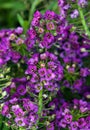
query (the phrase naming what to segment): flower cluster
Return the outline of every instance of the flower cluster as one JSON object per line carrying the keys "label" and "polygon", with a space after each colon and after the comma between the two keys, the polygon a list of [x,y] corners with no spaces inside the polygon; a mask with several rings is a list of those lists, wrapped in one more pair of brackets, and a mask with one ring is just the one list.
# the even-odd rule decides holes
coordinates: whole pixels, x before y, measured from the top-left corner
{"label": "flower cluster", "polygon": [[12,125],[11,126],[16,128],[20,127],[29,128],[31,129],[36,121],[37,121],[38,117],[37,111],[38,113],[38,108],[37,104],[35,104],[31,97],[30,98],[29,92],[28,92],[26,87],[27,81],[25,77],[21,78],[17,78],[13,79],[11,85],[6,88],[5,89],[7,93],[8,95],[9,93],[9,100],[5,102],[4,106],[2,108],[2,115],[7,117],[9,119],[8,124],[8,125]]}
{"label": "flower cluster", "polygon": [[57,127],[58,126],[60,128],[69,128],[69,130],[89,130],[90,128],[90,103],[87,102],[82,100],[74,99],[72,103],[69,103],[64,101],[62,105],[61,107],[60,105],[60,109],[56,110],[56,119],[55,123]]}
{"label": "flower cluster", "polygon": [[58,84],[63,78],[63,68],[58,60],[57,56],[54,55],[54,54],[47,52],[41,54],[37,53],[33,55],[32,56],[28,61],[27,63],[28,67],[25,73],[29,75],[30,80],[29,81],[34,90],[34,91],[39,92],[42,88],[43,90],[43,87],[49,91],[52,91],[57,89],[58,91],[59,84]]}
{"label": "flower cluster", "polygon": [[21,57],[20,53],[16,51],[14,50],[16,49],[13,49],[14,44],[18,45],[23,44],[24,40],[21,38],[20,37],[20,36],[23,32],[23,28],[19,27],[18,28],[11,30],[9,29],[5,30],[1,30],[0,33],[0,67],[3,67],[1,66],[7,63],[7,61],[11,60],[12,62],[17,63]]}
{"label": "flower cluster", "polygon": [[[42,130],[40,129],[54,130],[58,129],[59,130],[65,129],[70,130],[90,130],[90,105],[89,101],[90,97],[90,82],[88,85],[87,81],[90,76],[90,69],[89,65],[85,63],[89,59],[90,55],[89,51],[90,49],[89,39],[85,37],[81,37],[75,30],[74,26],[68,23],[66,19],[68,9],[72,7],[64,0],[58,0],[58,2],[61,12],[59,16],[55,12],[48,10],[43,15],[38,11],[35,12],[31,24],[30,28],[27,30],[27,34],[22,35],[24,30],[20,27],[12,30],[0,30],[0,69],[2,69],[5,64],[9,69],[12,73],[8,73],[4,76],[6,81],[10,75],[10,85],[8,85],[2,90],[7,92],[8,98],[4,100],[4,104],[2,104],[2,108],[1,112],[3,116],[4,116],[8,119],[7,124],[13,128],[17,130],[20,128],[27,130]],[[87,5],[87,0],[79,0],[78,5],[81,9]],[[77,9],[75,9],[70,16],[73,19],[80,15]],[[3,84],[2,80],[0,76],[0,83]],[[76,1],[72,0],[72,4]]]}
{"label": "flower cluster", "polygon": [[[82,7],[80,8],[84,8],[88,5],[88,1],[86,0],[76,0],[78,1],[74,0],[68,1],[69,0],[64,1],[66,0],[58,0],[58,4],[60,8],[60,19],[63,20],[64,20],[68,17],[73,18],[71,19],[76,19],[79,15],[80,12],[79,11],[77,7],[78,6]],[[76,6],[75,7],[75,5],[76,5]]]}
{"label": "flower cluster", "polygon": [[55,43],[57,40],[56,36],[58,35],[58,29],[59,25],[61,25],[60,19],[59,18],[59,14],[58,16],[55,12],[48,10],[47,10],[43,16],[39,11],[37,11],[35,12],[34,17],[31,23],[31,27],[30,28],[27,32],[26,44],[28,49],[29,50],[35,46],[37,46],[41,48],[45,48],[47,49],[51,48],[54,43],[55,45]]}

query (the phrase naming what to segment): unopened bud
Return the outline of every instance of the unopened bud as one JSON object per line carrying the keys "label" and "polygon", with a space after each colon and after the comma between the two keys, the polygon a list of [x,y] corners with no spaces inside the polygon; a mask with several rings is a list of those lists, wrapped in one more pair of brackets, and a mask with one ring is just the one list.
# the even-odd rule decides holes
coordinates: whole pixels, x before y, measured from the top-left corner
{"label": "unopened bud", "polygon": [[87,52],[86,48],[81,48],[81,52]]}
{"label": "unopened bud", "polygon": [[45,123],[47,126],[51,124],[49,123],[51,122],[47,121]]}
{"label": "unopened bud", "polygon": [[66,69],[69,69],[71,67],[68,65],[67,64]]}
{"label": "unopened bud", "polygon": [[44,95],[43,93],[43,97],[46,98],[49,96],[45,94]]}
{"label": "unopened bud", "polygon": [[76,65],[77,64],[72,64],[72,68],[73,66],[75,69]]}

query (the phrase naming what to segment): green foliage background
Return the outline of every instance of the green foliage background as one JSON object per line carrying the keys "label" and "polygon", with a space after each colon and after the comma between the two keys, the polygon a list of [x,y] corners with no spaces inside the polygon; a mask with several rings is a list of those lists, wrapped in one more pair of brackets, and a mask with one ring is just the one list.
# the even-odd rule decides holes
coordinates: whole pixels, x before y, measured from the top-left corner
{"label": "green foliage background", "polygon": [[5,28],[14,28],[21,25],[27,27],[29,27],[30,23],[31,19],[32,21],[33,13],[37,10],[38,10],[42,12],[43,13],[48,9],[53,10],[58,13],[59,13],[58,7],[57,4],[57,0],[0,0],[0,29]]}

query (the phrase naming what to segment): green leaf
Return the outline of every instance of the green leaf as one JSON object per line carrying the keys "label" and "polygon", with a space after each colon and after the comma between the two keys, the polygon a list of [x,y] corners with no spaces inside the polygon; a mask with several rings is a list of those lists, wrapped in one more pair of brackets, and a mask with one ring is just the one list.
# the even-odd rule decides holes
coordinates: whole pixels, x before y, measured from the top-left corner
{"label": "green leaf", "polygon": [[0,130],[2,130],[2,125],[4,118],[1,114],[0,116]]}
{"label": "green leaf", "polygon": [[32,4],[31,8],[29,12],[29,24],[31,22],[32,18],[37,6],[43,1],[41,0],[34,0]]}
{"label": "green leaf", "polygon": [[25,32],[26,32],[28,28],[28,24],[29,25],[27,20],[24,20],[22,16],[19,14],[17,14],[17,18],[19,22],[19,23],[23,28]]}
{"label": "green leaf", "polygon": [[21,26],[24,27],[24,20],[20,14],[17,14],[17,18]]}
{"label": "green leaf", "polygon": [[7,119],[1,115],[0,116],[0,130],[10,130],[10,127],[7,126],[5,122],[7,122]]}
{"label": "green leaf", "polygon": [[9,9],[20,10],[24,10],[26,7],[24,3],[19,1],[9,1],[7,2],[3,1],[5,2],[0,2],[0,9]]}

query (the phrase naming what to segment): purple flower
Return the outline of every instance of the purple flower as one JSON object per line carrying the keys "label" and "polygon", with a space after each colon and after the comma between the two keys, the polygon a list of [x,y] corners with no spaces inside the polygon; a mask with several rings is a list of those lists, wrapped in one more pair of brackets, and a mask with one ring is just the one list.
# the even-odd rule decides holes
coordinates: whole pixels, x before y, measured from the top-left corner
{"label": "purple flower", "polygon": [[84,118],[80,118],[78,121],[78,127],[81,128],[85,127],[86,125],[85,119]]}
{"label": "purple flower", "polygon": [[79,0],[78,3],[79,6],[84,7],[87,5],[88,5],[88,4],[87,0]]}
{"label": "purple flower", "polygon": [[24,118],[21,118],[17,117],[16,116],[15,121],[18,127],[19,126],[22,127],[20,126],[25,126],[25,122]]}
{"label": "purple flower", "polygon": [[82,87],[83,83],[82,79],[77,79],[74,83],[74,88],[77,90],[81,90],[81,85]]}
{"label": "purple flower", "polygon": [[32,48],[33,48],[35,44],[35,40],[31,40],[30,38],[27,38],[25,42],[27,46],[28,51]]}
{"label": "purple flower", "polygon": [[20,108],[19,105],[13,105],[11,109],[13,112]]}
{"label": "purple flower", "polygon": [[31,22],[32,26],[39,26],[39,19],[35,18],[33,18],[32,23]]}
{"label": "purple flower", "polygon": [[54,30],[55,28],[54,23],[53,22],[49,22],[46,24],[47,30]]}
{"label": "purple flower", "polygon": [[48,10],[45,12],[45,19],[49,20],[53,20],[55,15],[56,14],[52,11]]}
{"label": "purple flower", "polygon": [[46,74],[46,68],[40,68],[38,71],[38,72],[40,76],[40,77],[44,77]]}
{"label": "purple flower", "polygon": [[26,93],[26,87],[23,85],[19,85],[17,88],[17,90],[18,94],[23,95],[27,94]]}
{"label": "purple flower", "polygon": [[72,19],[75,18],[77,18],[79,15],[79,13],[77,9],[75,9],[70,16]]}
{"label": "purple flower", "polygon": [[36,36],[36,31],[33,29],[29,29],[27,33],[28,33],[30,39],[33,40]]}
{"label": "purple flower", "polygon": [[23,28],[22,27],[18,27],[15,29],[15,33],[19,34],[18,35],[23,33]]}
{"label": "purple flower", "polygon": [[81,100],[79,101],[80,107],[80,109],[81,113],[88,112],[88,105],[86,101]]}
{"label": "purple flower", "polygon": [[3,116],[6,116],[9,112],[9,107],[6,105],[4,105],[2,109],[2,112],[1,112]]}
{"label": "purple flower", "polygon": [[53,42],[54,40],[54,36],[50,33],[46,33],[44,37],[44,41],[45,40],[49,43]]}
{"label": "purple flower", "polygon": [[90,116],[86,117],[86,122],[88,127],[90,127]]}
{"label": "purple flower", "polygon": [[38,106],[33,103],[33,102],[28,99],[23,99],[23,106],[25,110],[34,112],[35,114],[38,110]]}
{"label": "purple flower", "polygon": [[34,18],[40,19],[42,16],[42,14],[38,11],[37,10],[34,14]]}
{"label": "purple flower", "polygon": [[11,51],[11,60],[15,63],[17,63],[21,57],[19,53],[15,51]]}
{"label": "purple flower", "polygon": [[70,111],[69,109],[65,108],[64,112],[62,112],[62,114],[63,116],[68,115],[69,115]]}
{"label": "purple flower", "polygon": [[87,77],[89,75],[89,71],[88,68],[81,68],[80,71],[80,76],[85,77]]}
{"label": "purple flower", "polygon": [[59,126],[63,128],[66,128],[66,124],[67,125],[65,120],[63,119],[61,119],[59,123]]}
{"label": "purple flower", "polygon": [[24,112],[21,108],[18,108],[14,110],[14,112],[15,116],[19,117],[23,117],[25,113]]}
{"label": "purple flower", "polygon": [[38,68],[34,65],[29,65],[25,73],[26,74],[33,74],[37,69]]}
{"label": "purple flower", "polygon": [[40,54],[40,59],[43,60],[47,59],[48,55],[47,53],[42,53],[44,54]]}
{"label": "purple flower", "polygon": [[3,38],[5,35],[5,31],[4,30],[0,30],[0,38]]}
{"label": "purple flower", "polygon": [[74,121],[76,122],[71,122],[70,126],[71,130],[78,130],[78,122]]}
{"label": "purple flower", "polygon": [[38,30],[39,33],[42,34],[43,34],[44,30],[43,28],[39,27]]}
{"label": "purple flower", "polygon": [[44,38],[42,42],[41,40],[40,46],[41,48],[45,48],[49,49],[52,45],[54,41],[54,36],[50,33],[46,33],[44,36]]}
{"label": "purple flower", "polygon": [[57,88],[57,84],[52,83],[48,83],[48,81],[45,85],[45,88],[49,91],[53,91]]}
{"label": "purple flower", "polygon": [[78,43],[78,38],[79,40],[78,34],[77,36],[74,32],[70,34],[69,37],[69,41],[73,43]]}
{"label": "purple flower", "polygon": [[62,47],[65,51],[67,51],[71,49],[71,44],[69,42],[65,42]]}
{"label": "purple flower", "polygon": [[9,100],[10,103],[13,104],[17,103],[18,100],[15,96],[14,98]]}
{"label": "purple flower", "polygon": [[16,41],[16,44],[19,45],[23,44],[24,42],[24,40],[20,38],[19,37]]}
{"label": "purple flower", "polygon": [[34,122],[34,124],[35,124],[38,118],[38,115],[34,113],[30,113],[28,119],[29,117],[29,122],[30,122],[29,126],[32,126]]}
{"label": "purple flower", "polygon": [[51,61],[57,61],[58,60],[56,55],[52,54],[54,53],[49,53],[48,55]]}
{"label": "purple flower", "polygon": [[56,75],[53,73],[51,69],[48,69],[46,72],[46,80],[49,81],[54,79]]}
{"label": "purple flower", "polygon": [[48,42],[44,40],[42,41],[41,42],[39,46],[42,48],[50,48],[50,46],[48,46]]}
{"label": "purple flower", "polygon": [[55,70],[57,67],[53,61],[49,61],[51,62],[48,62],[48,68],[50,69]]}
{"label": "purple flower", "polygon": [[66,115],[65,116],[65,120],[67,124],[70,124],[72,121],[72,117],[73,119],[72,115],[68,115],[70,114]]}
{"label": "purple flower", "polygon": [[61,8],[60,15],[60,20],[63,21],[65,20],[66,16],[66,11]]}
{"label": "purple flower", "polygon": [[34,83],[38,82],[39,80],[39,76],[37,74],[33,74],[32,79],[31,77],[31,82]]}
{"label": "purple flower", "polygon": [[70,74],[74,74],[75,70],[75,68],[74,67],[70,67],[69,66],[68,71]]}
{"label": "purple flower", "polygon": [[61,8],[62,7],[65,5],[65,1],[63,0],[58,0],[58,4]]}
{"label": "purple flower", "polygon": [[36,84],[35,86],[35,90],[37,93],[41,92],[39,91],[43,89],[41,88],[43,88],[41,84]]}

